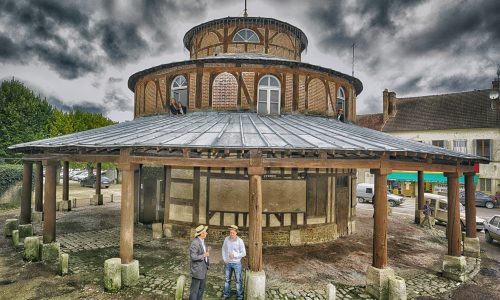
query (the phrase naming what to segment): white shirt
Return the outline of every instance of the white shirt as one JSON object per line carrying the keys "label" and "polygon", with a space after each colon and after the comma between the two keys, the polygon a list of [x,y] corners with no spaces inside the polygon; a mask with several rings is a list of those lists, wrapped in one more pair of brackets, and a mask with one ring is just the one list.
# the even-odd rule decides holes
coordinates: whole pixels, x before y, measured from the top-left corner
{"label": "white shirt", "polygon": [[[204,252],[207,252],[206,249],[204,242],[204,239],[202,239],[198,237],[198,238],[201,242]],[[204,259],[206,261],[208,261],[206,256]]]}
{"label": "white shirt", "polygon": [[[239,263],[241,260],[241,258],[246,256],[246,251],[244,243],[242,239],[238,237],[237,236],[235,240],[231,239],[229,236],[225,238],[222,249],[222,256],[225,263]],[[233,258],[231,260],[229,257],[230,252],[231,253],[233,254]]]}

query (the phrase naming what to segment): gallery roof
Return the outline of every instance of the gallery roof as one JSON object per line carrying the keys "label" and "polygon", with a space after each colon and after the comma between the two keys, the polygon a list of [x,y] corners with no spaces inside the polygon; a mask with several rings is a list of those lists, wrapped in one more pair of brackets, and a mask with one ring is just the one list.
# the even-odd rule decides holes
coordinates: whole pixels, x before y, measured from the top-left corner
{"label": "gallery roof", "polygon": [[361,152],[378,153],[397,153],[404,156],[408,153],[419,154],[432,154],[444,157],[463,160],[481,161],[484,159],[468,154],[456,152],[426,144],[410,141],[377,131],[341,122],[327,117],[300,115],[286,115],[274,116],[251,113],[194,112],[187,115],[158,115],[138,118],[134,120],[91,130],[48,139],[19,144],[9,147],[12,151],[29,153],[46,152],[56,152],[62,148],[67,150],[96,149],[138,147],[213,149],[224,150],[244,150],[255,149],[285,151],[290,150],[325,150],[343,153],[351,153],[356,156]]}

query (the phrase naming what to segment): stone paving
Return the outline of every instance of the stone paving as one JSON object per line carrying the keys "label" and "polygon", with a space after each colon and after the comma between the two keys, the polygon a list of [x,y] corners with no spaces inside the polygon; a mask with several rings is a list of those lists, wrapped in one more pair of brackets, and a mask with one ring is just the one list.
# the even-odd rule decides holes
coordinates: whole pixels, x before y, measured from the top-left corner
{"label": "stone paving", "polygon": [[[102,263],[105,259],[118,256],[119,246],[119,203],[107,203],[105,210],[90,206],[79,208],[71,212],[58,212],[57,218],[58,234],[57,239],[60,243],[62,251],[70,254],[70,273],[91,276],[93,281],[97,284],[102,281],[103,271]],[[174,297],[177,279],[181,275],[188,277],[188,261],[185,247],[186,241],[181,241],[166,239],[153,239],[151,230],[148,226],[136,225],[134,233],[134,257],[140,261],[140,279],[138,284],[130,289],[146,296],[157,297]],[[441,277],[438,273],[425,273],[406,280],[408,300],[420,296],[433,296],[443,293],[460,285],[458,282]],[[315,286],[311,283],[312,288],[305,288],[301,286],[267,286],[266,299],[305,299],[309,300],[326,299],[326,286]],[[207,282],[206,299],[220,299],[222,295],[223,275],[222,266],[215,264],[211,269]],[[343,286],[337,285],[337,299],[374,299],[365,293],[363,286]],[[467,259],[469,277],[473,277],[479,270],[480,262],[473,259]],[[187,298],[190,280],[188,278],[184,296]],[[41,234],[41,226],[35,227]],[[83,222],[86,226],[81,226],[77,222]]]}

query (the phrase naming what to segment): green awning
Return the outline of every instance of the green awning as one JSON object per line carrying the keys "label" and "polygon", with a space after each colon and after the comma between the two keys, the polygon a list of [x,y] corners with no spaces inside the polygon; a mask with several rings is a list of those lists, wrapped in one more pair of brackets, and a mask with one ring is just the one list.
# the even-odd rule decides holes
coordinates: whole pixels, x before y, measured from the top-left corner
{"label": "green awning", "polygon": [[[406,182],[416,182],[418,177],[417,172],[393,172],[387,176],[387,180],[390,180]],[[432,172],[424,172],[424,182],[446,183],[448,178],[442,174],[444,173]],[[459,177],[459,181],[462,185],[464,182],[464,176]],[[477,186],[478,178],[477,174],[474,178],[474,182]]]}

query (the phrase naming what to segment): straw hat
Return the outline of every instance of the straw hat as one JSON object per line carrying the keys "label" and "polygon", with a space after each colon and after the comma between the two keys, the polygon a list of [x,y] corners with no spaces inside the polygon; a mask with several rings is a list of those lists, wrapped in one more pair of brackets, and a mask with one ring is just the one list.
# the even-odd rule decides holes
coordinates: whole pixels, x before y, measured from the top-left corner
{"label": "straw hat", "polygon": [[199,236],[202,232],[206,232],[208,230],[208,226],[204,225],[200,225],[194,230],[196,230],[195,237]]}
{"label": "straw hat", "polygon": [[235,230],[237,233],[239,229],[238,226],[234,225],[230,225],[228,228],[228,230]]}

